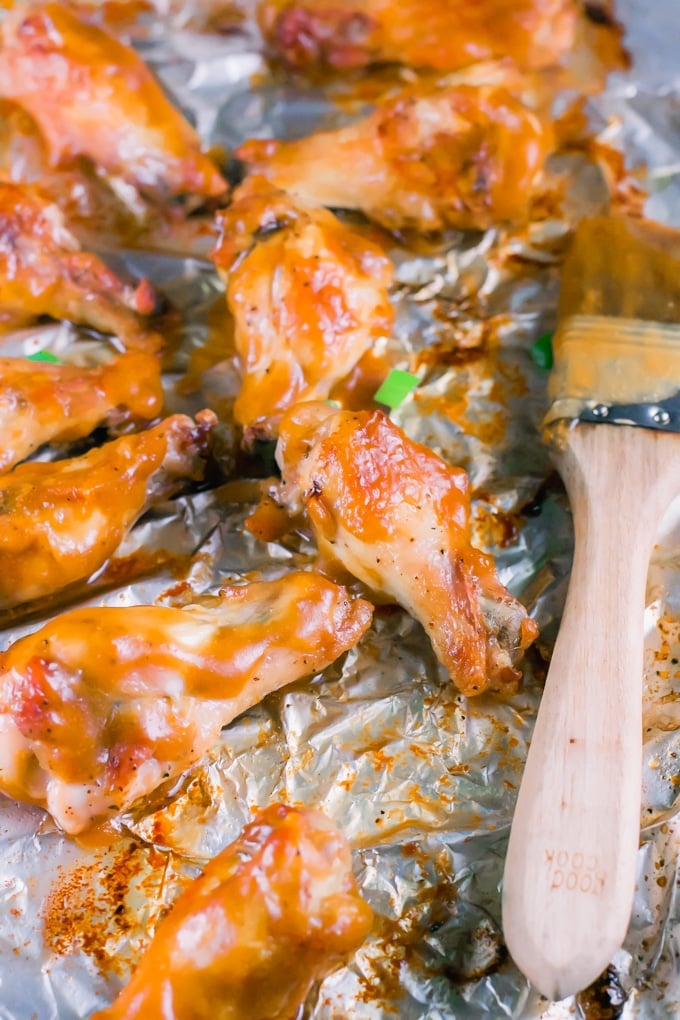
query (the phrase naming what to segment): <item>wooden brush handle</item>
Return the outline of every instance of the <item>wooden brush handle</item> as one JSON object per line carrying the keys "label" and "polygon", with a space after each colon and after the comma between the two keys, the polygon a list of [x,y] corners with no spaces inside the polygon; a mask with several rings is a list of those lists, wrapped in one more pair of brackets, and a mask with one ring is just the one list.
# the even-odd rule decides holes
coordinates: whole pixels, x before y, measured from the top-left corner
{"label": "wooden brush handle", "polygon": [[599,976],[624,940],[632,909],[640,819],[642,735],[641,710],[645,590],[651,548],[663,513],[680,489],[680,437],[639,428],[580,424],[568,433],[558,464],[567,488],[574,517],[575,554],[565,608],[536,723],[512,825],[504,877],[502,926],[514,962],[548,999],[561,999],[582,989]]}

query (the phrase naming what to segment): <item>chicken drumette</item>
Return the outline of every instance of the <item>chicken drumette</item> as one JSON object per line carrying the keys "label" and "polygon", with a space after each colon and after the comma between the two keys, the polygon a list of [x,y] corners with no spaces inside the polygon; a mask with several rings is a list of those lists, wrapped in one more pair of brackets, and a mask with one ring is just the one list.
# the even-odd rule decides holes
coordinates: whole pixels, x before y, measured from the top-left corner
{"label": "chicken drumette", "polygon": [[57,319],[68,319],[120,337],[130,346],[157,347],[161,340],[147,329],[145,318],[155,309],[156,299],[151,286],[144,280],[134,287],[126,284],[96,256],[80,250],[78,242],[65,226],[59,209],[44,198],[33,187],[0,182],[0,320],[11,326],[24,325],[45,314]]}
{"label": "chicken drumette", "polygon": [[43,805],[66,832],[77,833],[130,807],[138,799],[197,762],[217,740],[222,727],[271,692],[323,668],[357,643],[370,624],[373,608],[362,600],[351,601],[346,590],[317,574],[298,572],[276,581],[228,587],[219,594],[182,609],[154,606],[79,609],[62,615],[0,654],[0,789],[14,798]]}
{"label": "chicken drumette", "polygon": [[163,403],[160,360],[153,355],[135,351],[114,357],[102,365],[87,367],[70,364],[37,363],[19,358],[0,358],[0,472],[5,472],[45,443],[68,443],[84,437],[100,425],[113,424],[119,427],[129,418],[149,421],[159,416]]}
{"label": "chicken drumette", "polygon": [[204,411],[197,416],[196,422],[181,414],[170,417],[148,431],[120,438],[79,457],[51,463],[25,462],[0,479],[0,609],[52,594],[79,580],[88,578],[107,561],[145,508],[180,490],[188,481],[202,478],[208,436],[216,419],[212,412]]}
{"label": "chicken drumette", "polygon": [[48,144],[53,165],[80,156],[86,156],[106,172],[120,177],[146,195],[165,197],[188,194],[206,197],[222,194],[227,186],[213,162],[201,149],[197,134],[170,101],[136,52],[99,27],[82,22],[72,10],[59,3],[19,5],[2,25],[2,47],[0,51],[0,95],[17,102],[33,116]]}
{"label": "chicken drumette", "polygon": [[213,258],[227,285],[227,303],[235,321],[234,338],[241,365],[242,386],[233,409],[236,421],[257,436],[275,436],[281,414],[298,401],[326,398],[334,384],[347,375],[378,337],[388,334],[394,317],[387,291],[392,278],[392,265],[382,250],[323,209],[306,209],[282,193],[253,182],[221,217],[222,238]]}
{"label": "chicken drumette", "polygon": [[[523,651],[536,635],[536,627],[521,604],[500,583],[493,560],[470,544],[468,479],[464,471],[447,465],[435,452],[409,439],[383,412],[340,412],[323,403],[312,402],[294,407],[282,419],[277,454],[283,481],[272,489],[273,498],[293,515],[305,512],[311,522],[320,553],[331,572],[337,565],[365,583],[376,595],[396,601],[422,623],[437,655],[462,693],[475,696],[487,689],[512,689],[520,675],[516,667]],[[256,512],[250,522],[252,532],[267,539],[267,515]]]}
{"label": "chicken drumette", "polygon": [[274,0],[258,0],[258,18],[271,51],[293,66],[347,68],[387,62],[395,62],[418,67],[449,71],[483,60],[510,57],[520,68],[533,69],[553,64],[571,47],[574,37],[578,7],[576,0],[475,0],[469,3],[450,0]]}
{"label": "chicken drumette", "polygon": [[238,839],[218,855],[173,906],[161,925],[127,988],[112,1007],[94,1015],[93,1020],[255,1020],[292,1020],[314,981],[322,978],[360,945],[370,931],[373,912],[359,895],[352,876],[350,848],[345,838],[319,813],[274,805],[260,812]]}
{"label": "chicken drumette", "polygon": [[291,141],[248,141],[236,152],[251,170],[308,204],[359,210],[385,227],[427,230],[483,228],[525,217],[552,143],[550,126],[502,87],[461,85],[433,88],[426,85],[404,91],[361,120],[349,126]]}

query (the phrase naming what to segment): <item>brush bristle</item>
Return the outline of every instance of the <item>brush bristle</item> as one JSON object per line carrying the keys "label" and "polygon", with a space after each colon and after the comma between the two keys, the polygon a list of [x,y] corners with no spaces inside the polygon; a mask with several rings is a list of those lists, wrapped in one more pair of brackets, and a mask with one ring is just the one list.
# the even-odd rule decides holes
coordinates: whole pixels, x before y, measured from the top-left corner
{"label": "brush bristle", "polygon": [[563,272],[559,312],[561,321],[576,315],[618,317],[662,323],[680,323],[680,233],[649,221],[603,216],[586,219],[579,224]]}

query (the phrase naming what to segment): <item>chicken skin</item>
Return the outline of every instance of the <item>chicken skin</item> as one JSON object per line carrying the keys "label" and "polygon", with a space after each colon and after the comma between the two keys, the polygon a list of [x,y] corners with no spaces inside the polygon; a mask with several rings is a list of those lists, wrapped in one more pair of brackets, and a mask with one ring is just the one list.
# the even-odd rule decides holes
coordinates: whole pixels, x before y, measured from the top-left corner
{"label": "chicken skin", "polygon": [[273,691],[324,668],[357,643],[371,623],[372,607],[362,600],[350,601],[347,591],[317,574],[298,572],[276,581],[228,587],[219,594],[182,609],[157,606],[85,608],[63,614],[29,636],[19,639],[0,656],[0,789],[12,797],[44,806],[63,830],[74,835],[112,817],[197,762],[218,739],[221,728]]}
{"label": "chicken skin", "polygon": [[0,608],[6,608],[58,592],[73,582],[87,578],[105,564],[140,515],[149,506],[180,490],[187,481],[202,478],[208,436],[216,419],[211,411],[200,412],[195,422],[183,415],[171,416],[149,431],[120,438],[79,457],[52,463],[26,462],[0,479]]}
{"label": "chicken skin", "polygon": [[227,302],[235,324],[234,336],[242,373],[242,386],[234,407],[235,420],[253,434],[263,437],[275,436],[282,413],[298,401],[327,398],[333,385],[348,374],[378,337],[388,334],[394,318],[387,291],[393,275],[392,265],[380,248],[337,220],[331,213],[321,209],[307,209],[266,185],[264,191],[253,185],[221,217],[221,240],[212,258],[227,284]]}
{"label": "chicken skin", "polygon": [[326,975],[361,945],[371,929],[372,911],[359,895],[351,871],[351,851],[345,838],[318,812],[274,805],[260,812],[236,840],[208,864],[200,877],[182,894],[163,920],[130,983],[113,1006],[94,1015],[93,1020],[293,1020],[313,983]]}
{"label": "chicken skin", "polygon": [[5,472],[47,442],[68,443],[87,436],[97,427],[108,423],[120,425],[128,418],[150,421],[160,414],[163,404],[160,361],[152,355],[141,352],[130,352],[113,358],[105,364],[89,367],[66,364],[37,363],[19,358],[0,358],[0,432],[2,439],[0,450],[0,472]]}
{"label": "chicken skin", "polygon": [[53,165],[85,155],[107,173],[121,177],[142,193],[167,198],[185,193],[205,197],[220,195],[227,186],[211,159],[201,151],[199,137],[178,110],[174,108],[136,51],[100,28],[80,21],[74,12],[59,2],[18,6],[3,23],[0,56],[0,95],[17,102],[33,116],[48,144]]}
{"label": "chicken skin", "polygon": [[258,19],[272,53],[296,68],[327,67],[341,69],[391,62],[440,71],[452,71],[475,62],[509,57],[522,69],[536,69],[554,64],[573,44],[578,6],[574,0],[475,0],[471,3],[447,0],[321,0],[258,0]]}
{"label": "chicken skin", "polygon": [[[336,411],[326,403],[300,404],[283,416],[276,455],[283,480],[271,493],[292,515],[305,511],[313,527],[320,554],[331,571],[339,565],[378,595],[397,602],[425,627],[436,654],[459,689],[468,695],[512,689],[521,675],[516,667],[523,651],[536,636],[535,624],[528,618],[525,609],[500,583],[492,558],[470,545],[468,478],[463,470],[447,465],[435,452],[409,439],[384,413]],[[266,538],[266,515],[260,520],[256,511],[249,530]]]}
{"label": "chicken skin", "polygon": [[74,321],[120,337],[131,346],[138,345],[151,348],[159,345],[160,339],[151,333],[146,324],[146,317],[155,309],[156,299],[150,284],[143,279],[135,288],[122,282],[97,256],[81,251],[77,241],[64,225],[59,210],[31,187],[0,182],[0,320],[14,327],[26,324],[43,315]]}
{"label": "chicken skin", "polygon": [[501,87],[461,85],[434,88],[421,86],[404,91],[365,118],[349,126],[291,141],[249,140],[236,152],[253,173],[261,175],[307,204],[359,210],[388,229],[413,228],[424,231],[448,228],[484,229],[495,223],[525,218],[533,192],[542,175],[543,164],[553,145],[550,126]]}

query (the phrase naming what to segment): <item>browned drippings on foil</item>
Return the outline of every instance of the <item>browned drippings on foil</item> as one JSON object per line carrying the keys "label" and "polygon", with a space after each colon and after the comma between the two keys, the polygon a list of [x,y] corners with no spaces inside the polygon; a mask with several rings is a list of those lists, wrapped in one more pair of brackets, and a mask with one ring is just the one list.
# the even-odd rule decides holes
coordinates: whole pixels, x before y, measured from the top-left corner
{"label": "browned drippings on foil", "polygon": [[183,886],[170,867],[170,856],[151,848],[122,839],[111,847],[97,850],[87,862],[71,868],[60,868],[44,904],[42,915],[44,941],[50,952],[57,957],[82,952],[94,960],[102,972],[122,976],[128,973],[142,946],[147,943],[165,910],[166,899],[173,899]]}

